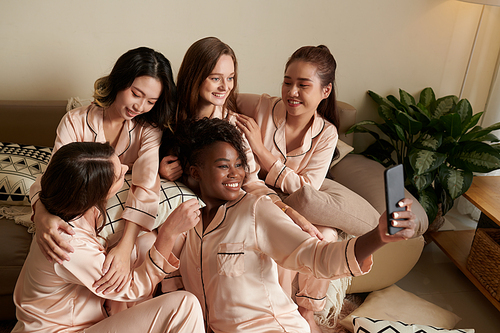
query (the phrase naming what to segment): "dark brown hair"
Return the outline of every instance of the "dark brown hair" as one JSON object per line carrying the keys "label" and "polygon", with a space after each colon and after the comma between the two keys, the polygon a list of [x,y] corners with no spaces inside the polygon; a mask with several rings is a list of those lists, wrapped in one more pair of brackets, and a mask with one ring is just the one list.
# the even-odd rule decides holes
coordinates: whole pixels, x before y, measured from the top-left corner
{"label": "dark brown hair", "polygon": [[97,235],[104,225],[107,199],[109,191],[115,179],[114,163],[110,160],[115,150],[108,144],[89,142],[74,142],[63,146],[53,155],[47,168],[41,179],[41,185],[40,200],[49,212],[68,222],[82,215],[94,206],[100,210],[103,223],[96,225]]}
{"label": "dark brown hair", "polygon": [[323,117],[339,128],[339,117],[337,109],[335,86],[335,74],[337,65],[335,60],[329,49],[324,45],[317,46],[305,46],[300,48],[293,53],[287,62],[285,67],[285,71],[287,70],[290,64],[296,61],[301,61],[310,63],[316,66],[318,75],[320,79],[322,87],[327,87],[331,82],[332,86],[332,90],[328,98],[321,101],[317,108],[318,113]]}
{"label": "dark brown hair", "polygon": [[224,43],[215,37],[207,37],[197,41],[190,46],[186,53],[180,66],[177,78],[178,103],[177,107],[176,122],[181,122],[187,120],[194,120],[198,109],[200,88],[203,82],[211,73],[222,55],[229,55],[233,59],[235,72],[234,79],[234,87],[226,100],[224,107],[235,112],[237,111],[236,97],[237,83],[237,60],[234,52],[229,45]]}
{"label": "dark brown hair", "polygon": [[152,109],[150,111],[137,116],[133,119],[140,125],[143,126],[147,124],[162,130],[169,126],[174,117],[176,106],[176,87],[173,78],[173,74],[169,60],[161,53],[146,47],[141,47],[127,51],[117,60],[110,74],[97,80],[94,85],[94,103],[105,108],[110,106],[115,100],[118,92],[129,88],[137,77],[146,76],[159,80],[162,86],[162,92]]}

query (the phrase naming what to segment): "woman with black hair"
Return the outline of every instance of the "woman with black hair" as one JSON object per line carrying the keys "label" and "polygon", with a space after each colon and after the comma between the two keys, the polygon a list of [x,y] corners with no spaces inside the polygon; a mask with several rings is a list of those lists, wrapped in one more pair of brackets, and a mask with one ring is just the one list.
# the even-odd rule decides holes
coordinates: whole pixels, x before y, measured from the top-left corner
{"label": "woman with black hair", "polygon": [[386,235],[387,230],[386,213],[381,216],[378,227],[360,237],[343,242],[332,242],[322,241],[304,232],[266,195],[254,195],[241,190],[248,164],[241,135],[237,128],[224,120],[205,118],[191,124],[182,141],[180,160],[195,182],[201,198],[206,205],[201,210],[200,220],[196,226],[182,234],[177,240],[173,252],[180,260],[180,274],[172,273],[162,282],[164,292],[178,290],[182,284],[186,290],[196,295],[203,307],[206,324],[213,332],[311,332],[310,326],[298,311],[297,306],[279,284],[277,265],[321,279],[334,279],[346,276],[363,274],[369,271],[372,263],[371,254],[386,243],[402,240],[413,236],[415,227],[415,215],[411,211],[412,199],[403,199],[399,204],[407,209],[398,213],[396,225],[404,229],[392,236]]}
{"label": "woman with black hair", "polygon": [[[152,229],[158,208],[160,181],[158,174],[158,153],[162,132],[168,125],[174,114],[176,105],[176,90],[169,61],[161,53],[146,47],[139,47],[128,51],[117,60],[110,74],[97,80],[94,88],[94,104],[69,111],[60,122],[54,147],[54,153],[62,146],[71,142],[109,142],[116,151],[122,163],[128,166],[132,174],[132,181],[122,216],[125,223],[124,233],[118,244],[110,250],[103,267],[104,276],[96,282],[96,286],[108,291],[115,289],[120,290],[129,279],[130,265],[130,256],[139,232]],[[38,199],[39,182],[35,182],[31,189],[35,223],[37,228],[36,239],[47,259],[60,263],[64,260],[69,260],[68,253],[74,250],[60,235],[60,230],[71,234],[72,231],[63,220],[49,213]]]}

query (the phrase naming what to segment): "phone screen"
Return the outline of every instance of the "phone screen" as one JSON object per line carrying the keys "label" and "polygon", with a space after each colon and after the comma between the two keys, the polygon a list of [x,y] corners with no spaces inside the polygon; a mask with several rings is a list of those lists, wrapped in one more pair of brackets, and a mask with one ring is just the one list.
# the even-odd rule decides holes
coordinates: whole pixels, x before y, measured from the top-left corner
{"label": "phone screen", "polygon": [[399,207],[398,202],[405,198],[404,181],[404,175],[403,166],[400,164],[393,167],[386,169],[384,173],[385,187],[386,199],[387,221],[387,226],[388,232],[391,236],[404,228],[391,226],[394,219],[392,217],[392,213],[398,211],[403,211],[406,209],[403,207]]}

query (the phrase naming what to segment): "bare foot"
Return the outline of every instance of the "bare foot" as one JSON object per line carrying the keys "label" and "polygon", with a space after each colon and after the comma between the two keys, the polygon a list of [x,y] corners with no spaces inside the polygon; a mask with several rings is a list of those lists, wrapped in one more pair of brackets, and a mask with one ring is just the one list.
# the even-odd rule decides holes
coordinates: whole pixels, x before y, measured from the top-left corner
{"label": "bare foot", "polygon": [[319,326],[317,324],[314,319],[314,311],[307,309],[303,307],[299,306],[298,309],[303,318],[307,321],[311,329],[311,333],[323,333]]}

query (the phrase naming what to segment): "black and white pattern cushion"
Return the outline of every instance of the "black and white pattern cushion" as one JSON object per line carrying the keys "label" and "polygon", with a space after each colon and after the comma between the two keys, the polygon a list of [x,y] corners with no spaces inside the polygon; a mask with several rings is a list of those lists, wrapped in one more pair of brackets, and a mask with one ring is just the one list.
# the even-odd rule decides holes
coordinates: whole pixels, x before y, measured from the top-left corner
{"label": "black and white pattern cushion", "polygon": [[[117,194],[110,198],[107,203],[107,214],[106,223],[103,229],[100,233],[100,236],[108,240],[108,245],[114,245],[121,238],[125,224],[121,216],[124,209],[129,190],[131,183],[132,175],[127,173],[122,189],[117,192]],[[159,203],[158,212],[153,229],[157,228],[163,223],[173,210],[179,206],[183,202],[197,197],[192,191],[183,184],[179,182],[173,182],[161,180],[160,196]],[[198,198],[201,208],[206,205]]]}
{"label": "black and white pattern cushion", "polygon": [[363,317],[359,317],[353,316],[354,333],[403,333],[472,333],[476,331],[473,329],[458,329],[448,330],[446,329],[423,325],[407,324],[399,321],[395,322],[395,321],[380,320]]}
{"label": "black and white pattern cushion", "polygon": [[44,147],[11,143],[6,143],[0,142],[0,203],[10,205],[29,205],[28,196],[29,198],[29,189],[39,175],[43,174],[51,157],[52,149],[48,147]]}

